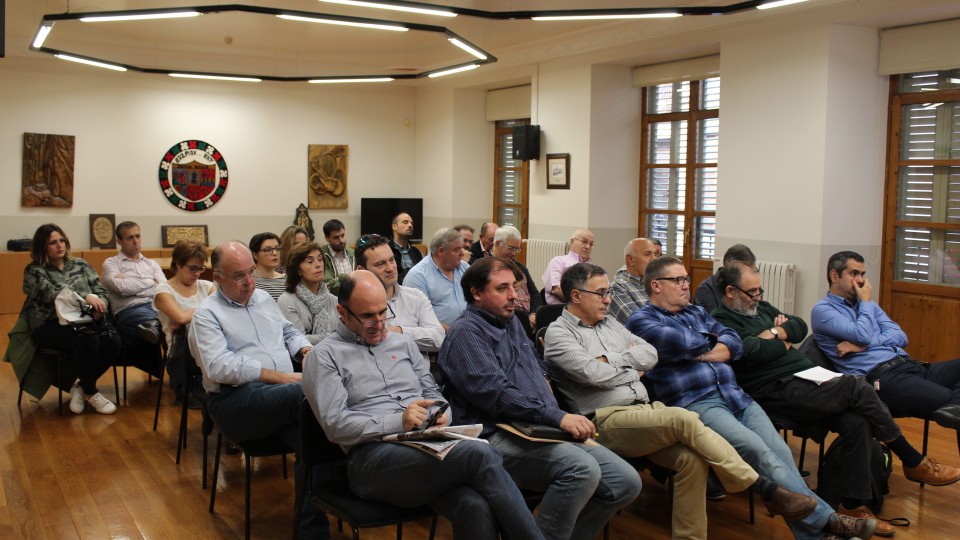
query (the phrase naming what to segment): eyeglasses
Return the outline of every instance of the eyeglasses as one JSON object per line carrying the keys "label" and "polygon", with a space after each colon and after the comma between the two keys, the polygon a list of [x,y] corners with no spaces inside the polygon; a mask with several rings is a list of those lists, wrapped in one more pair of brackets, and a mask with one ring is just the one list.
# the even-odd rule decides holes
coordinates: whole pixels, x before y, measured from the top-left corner
{"label": "eyeglasses", "polygon": [[[372,318],[375,316],[369,316],[365,315],[365,319],[362,319],[355,314],[345,305],[343,305],[344,309],[353,317],[365,328],[374,328],[379,324],[383,324],[385,325],[395,319],[395,315],[388,304],[387,309],[377,314],[376,318]],[[383,319],[379,317],[383,315]]]}
{"label": "eyeglasses", "polygon": [[582,238],[575,238],[572,240],[579,242],[584,245],[590,247],[594,247],[597,245],[596,242],[587,240]]}
{"label": "eyeglasses", "polygon": [[582,292],[592,294],[601,297],[601,299],[611,299],[613,294],[612,290],[606,289],[602,289],[597,291],[593,291],[584,289],[577,288],[576,290]]}
{"label": "eyeglasses", "polygon": [[674,283],[678,286],[689,285],[691,284],[691,279],[689,275],[684,276],[668,277],[657,278],[653,281],[670,281]]}
{"label": "eyeglasses", "polygon": [[758,300],[762,297],[765,292],[763,288],[758,288],[756,293],[751,293],[747,291],[736,285],[731,285],[736,289],[746,295],[753,300]]}
{"label": "eyeglasses", "polygon": [[510,253],[515,254],[519,253],[522,249],[521,245],[516,247],[504,244],[500,244],[504,247],[503,248],[510,252]]}
{"label": "eyeglasses", "polygon": [[186,265],[184,268],[191,273],[200,273],[204,272],[207,268],[207,267],[203,265],[199,266],[195,265]]}
{"label": "eyeglasses", "polygon": [[278,245],[277,247],[270,247],[262,248],[260,251],[265,254],[270,255],[274,253],[280,254],[281,253],[281,249]]}
{"label": "eyeglasses", "polygon": [[255,278],[255,273],[256,269],[254,268],[248,271],[235,274],[229,277],[221,271],[215,271],[219,274],[225,278],[231,281],[238,286],[241,286],[249,280]]}
{"label": "eyeglasses", "polygon": [[386,239],[380,235],[376,234],[367,234],[369,235],[364,235],[359,238],[356,244],[356,249],[363,249],[370,243],[383,241],[381,242],[386,243]]}

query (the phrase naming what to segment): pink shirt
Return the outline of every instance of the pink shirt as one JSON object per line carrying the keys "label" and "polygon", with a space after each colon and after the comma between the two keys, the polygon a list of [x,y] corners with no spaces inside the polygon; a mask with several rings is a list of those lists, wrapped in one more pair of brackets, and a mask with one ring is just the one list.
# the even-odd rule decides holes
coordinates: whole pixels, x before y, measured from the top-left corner
{"label": "pink shirt", "polygon": [[546,300],[547,304],[565,304],[565,301],[551,293],[552,288],[560,285],[561,278],[566,269],[575,264],[582,262],[589,262],[592,260],[580,261],[580,255],[570,250],[566,255],[554,257],[548,264],[542,278],[544,285]]}

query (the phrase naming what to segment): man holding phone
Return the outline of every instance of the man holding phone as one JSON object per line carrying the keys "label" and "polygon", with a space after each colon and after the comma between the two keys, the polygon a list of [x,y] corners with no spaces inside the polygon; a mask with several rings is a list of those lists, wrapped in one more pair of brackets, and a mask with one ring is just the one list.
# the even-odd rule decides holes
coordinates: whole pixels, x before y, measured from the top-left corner
{"label": "man holding phone", "polygon": [[386,331],[393,315],[388,306],[384,287],[374,274],[363,269],[341,277],[337,308],[340,319],[336,331],[316,345],[304,362],[303,383],[304,392],[327,437],[350,455],[347,471],[350,488],[360,497],[403,507],[429,506],[452,522],[456,538],[497,540],[501,529],[518,538],[543,538],[510,475],[504,470],[501,456],[486,443],[479,441],[459,441],[442,461],[407,445],[381,441],[385,435],[450,424],[451,416],[445,412],[447,405],[415,343],[407,335]]}

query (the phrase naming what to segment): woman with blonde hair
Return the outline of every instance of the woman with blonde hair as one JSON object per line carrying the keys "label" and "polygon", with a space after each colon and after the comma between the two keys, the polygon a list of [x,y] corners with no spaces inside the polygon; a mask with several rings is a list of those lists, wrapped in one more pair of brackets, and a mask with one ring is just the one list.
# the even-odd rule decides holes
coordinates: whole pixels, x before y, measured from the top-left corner
{"label": "woman with blonde hair", "polygon": [[296,246],[309,241],[309,236],[307,231],[302,227],[295,225],[291,225],[284,230],[280,237],[280,245],[281,251],[280,260],[280,264],[277,270],[281,272],[285,272],[286,266],[289,261],[291,251]]}

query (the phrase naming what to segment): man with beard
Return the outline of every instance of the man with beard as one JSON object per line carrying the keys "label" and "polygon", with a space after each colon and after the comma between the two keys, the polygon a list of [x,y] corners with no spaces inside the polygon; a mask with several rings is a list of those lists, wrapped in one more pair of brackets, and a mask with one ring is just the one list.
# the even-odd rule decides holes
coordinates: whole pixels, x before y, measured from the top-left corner
{"label": "man with beard", "polygon": [[413,218],[407,212],[402,212],[393,217],[392,223],[392,228],[393,238],[390,244],[392,250],[398,266],[398,282],[402,283],[408,271],[419,262],[423,259],[423,254],[417,247],[413,246],[410,242],[414,229],[414,225]]}
{"label": "man with beard", "polygon": [[326,222],[322,228],[327,243],[321,250],[324,261],[324,280],[332,294],[336,296],[339,286],[339,279],[341,275],[345,275],[354,270],[356,264],[353,250],[346,246],[345,227],[341,220],[331,219]]}
{"label": "man with beard", "polygon": [[[712,312],[717,321],[738,333],[742,340],[744,351],[742,358],[731,363],[740,386],[758,402],[765,411],[802,423],[819,423],[840,435],[839,449],[847,476],[846,493],[837,512],[856,517],[874,517],[864,503],[872,498],[869,438],[875,438],[889,447],[903,462],[904,475],[909,480],[937,485],[945,485],[960,480],[960,469],[938,464],[931,458],[925,458],[905,440],[897,425],[871,385],[861,377],[846,375],[819,384],[793,375],[815,365],[792,344],[803,340],[807,333],[807,324],[798,317],[781,313],[777,308],[762,300],[763,291],[759,274],[751,264],[733,261],[717,272],[717,286],[723,294],[722,305]],[[874,533],[879,536],[893,536],[895,528],[882,520]]]}

